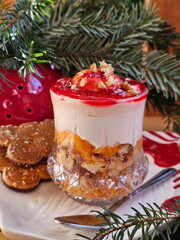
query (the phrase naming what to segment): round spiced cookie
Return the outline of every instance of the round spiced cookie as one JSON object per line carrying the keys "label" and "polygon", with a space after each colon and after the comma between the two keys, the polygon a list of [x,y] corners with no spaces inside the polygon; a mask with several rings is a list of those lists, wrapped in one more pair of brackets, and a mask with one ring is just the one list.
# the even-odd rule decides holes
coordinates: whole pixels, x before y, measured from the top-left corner
{"label": "round spiced cookie", "polygon": [[38,122],[27,122],[20,125],[18,129],[18,132],[23,134],[29,136],[29,138],[36,139],[34,138],[44,137],[46,135],[52,135],[53,137],[54,133],[53,120],[47,120],[49,119]]}
{"label": "round spiced cookie", "polygon": [[0,147],[0,172],[2,172],[5,167],[9,167],[14,165],[11,163],[10,162],[7,157],[6,152],[7,152],[7,148],[5,147]]}
{"label": "round spiced cookie", "polygon": [[44,157],[48,157],[52,151],[53,150],[54,142],[54,137],[50,135],[45,135],[47,136],[39,137],[34,139],[34,142],[37,148],[42,154]]}
{"label": "round spiced cookie", "polygon": [[51,178],[49,174],[47,169],[47,165],[45,164],[39,164],[39,165],[35,167],[35,171],[39,174],[39,177],[43,180],[51,180]]}
{"label": "round spiced cookie", "polygon": [[33,166],[37,164],[41,161],[43,157],[42,153],[38,150],[35,144],[31,141],[26,140],[19,143],[12,143],[8,146],[7,151],[7,156],[11,162],[15,165],[23,167],[28,167]]}
{"label": "round spiced cookie", "polygon": [[16,132],[17,126],[9,125],[3,125],[1,126],[0,127],[0,146],[6,146],[6,147],[16,139]]}
{"label": "round spiced cookie", "polygon": [[39,123],[38,127],[42,132],[43,130],[43,133],[47,135],[51,135],[54,136],[54,121],[51,119],[47,119],[45,120],[44,120],[40,122]]}
{"label": "round spiced cookie", "polygon": [[0,146],[0,157],[2,157],[6,156],[7,148],[3,146]]}
{"label": "round spiced cookie", "polygon": [[22,191],[27,191],[32,190],[39,184],[40,180],[39,173],[32,168],[27,168],[29,169],[22,168],[15,166],[11,166],[13,167],[5,167],[3,170],[2,175],[2,179],[6,186],[7,186],[15,190]]}
{"label": "round spiced cookie", "polygon": [[18,130],[19,135],[23,135],[23,134],[29,137],[29,138],[33,138],[37,135],[39,134],[37,128],[38,130],[39,123],[37,122],[27,122],[25,123],[21,123],[23,124],[19,125]]}

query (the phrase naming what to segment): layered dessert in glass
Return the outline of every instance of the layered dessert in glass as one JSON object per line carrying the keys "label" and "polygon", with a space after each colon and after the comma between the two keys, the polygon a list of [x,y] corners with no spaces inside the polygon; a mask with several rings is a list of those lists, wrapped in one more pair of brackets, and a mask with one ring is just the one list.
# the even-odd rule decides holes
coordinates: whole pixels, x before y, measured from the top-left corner
{"label": "layered dessert in glass", "polygon": [[79,72],[72,78],[59,79],[50,89],[54,112],[55,132],[55,144],[53,152],[48,161],[48,167],[50,175],[56,184],[72,198],[90,204],[109,204],[119,199],[135,190],[142,182],[148,171],[148,162],[143,150],[142,128],[144,111],[145,104],[148,91],[144,84],[137,81],[121,77],[115,74],[112,66],[103,61],[99,65],[93,64],[89,68]]}

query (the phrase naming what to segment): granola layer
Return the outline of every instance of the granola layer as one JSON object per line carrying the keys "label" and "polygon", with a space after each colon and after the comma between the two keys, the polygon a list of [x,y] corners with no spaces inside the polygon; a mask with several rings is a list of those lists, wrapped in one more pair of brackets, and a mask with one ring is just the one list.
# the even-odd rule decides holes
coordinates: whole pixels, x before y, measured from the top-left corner
{"label": "granola layer", "polygon": [[95,147],[94,145],[83,139],[79,136],[70,132],[56,132],[56,149],[54,153],[54,159],[55,159],[53,172],[55,172],[56,180],[62,189],[64,191],[76,199],[85,199],[88,201],[95,201],[99,199],[106,201],[119,198],[130,193],[141,183],[147,172],[147,162],[142,151],[142,137],[138,140],[135,146],[128,144],[122,144],[118,143],[112,146],[107,146]]}

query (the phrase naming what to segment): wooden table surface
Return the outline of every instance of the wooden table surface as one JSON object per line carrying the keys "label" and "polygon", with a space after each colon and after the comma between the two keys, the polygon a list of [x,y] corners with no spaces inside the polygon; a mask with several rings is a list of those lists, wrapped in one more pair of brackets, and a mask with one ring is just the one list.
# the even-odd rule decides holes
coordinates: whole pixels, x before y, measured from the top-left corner
{"label": "wooden table surface", "polygon": [[1,231],[0,234],[0,240],[10,240],[10,239],[5,237],[2,233]]}

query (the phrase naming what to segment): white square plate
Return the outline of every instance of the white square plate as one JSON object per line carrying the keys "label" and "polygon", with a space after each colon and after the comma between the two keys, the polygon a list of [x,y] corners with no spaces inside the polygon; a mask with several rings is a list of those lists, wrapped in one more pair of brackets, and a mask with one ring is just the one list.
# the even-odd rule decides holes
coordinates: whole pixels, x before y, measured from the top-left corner
{"label": "white square plate", "polygon": [[[62,215],[83,214],[88,213],[92,210],[101,210],[100,207],[84,205],[75,201],[70,198],[63,192],[52,182],[45,182],[40,184],[34,191],[27,193],[22,193],[16,192],[8,188],[0,180],[0,227],[2,231],[7,237],[18,240],[69,240],[78,239],[76,232],[92,238],[96,232],[73,229],[60,225],[62,224],[55,223],[54,218]],[[131,208],[132,206],[140,210],[139,202],[143,204],[156,202],[160,207],[164,201],[171,198],[180,196],[180,187],[177,187],[178,183],[174,180],[177,176],[171,178],[164,182],[131,199],[122,206],[116,211],[119,215],[128,214],[132,214],[133,212]],[[152,133],[144,132],[144,136],[148,139],[152,139],[157,142],[162,142],[163,140],[167,148],[172,141],[177,142],[179,135],[175,134],[171,136],[164,133],[158,132],[159,138]],[[158,166],[154,163],[154,159],[149,153],[148,155],[149,163],[149,172],[144,181],[146,181],[162,169],[162,167]],[[180,162],[173,167],[180,169]],[[166,140],[162,139],[167,136]]]}

